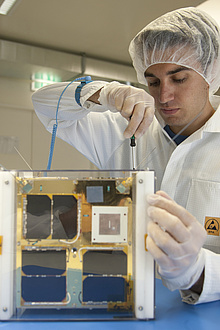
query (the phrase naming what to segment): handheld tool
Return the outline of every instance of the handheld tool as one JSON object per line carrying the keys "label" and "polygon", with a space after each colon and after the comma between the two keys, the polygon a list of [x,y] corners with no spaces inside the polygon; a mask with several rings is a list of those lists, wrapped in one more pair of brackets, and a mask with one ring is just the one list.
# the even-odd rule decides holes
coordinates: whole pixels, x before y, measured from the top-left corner
{"label": "handheld tool", "polygon": [[136,145],[135,136],[133,135],[130,139],[130,145],[132,149],[132,160],[133,170],[135,170],[135,159],[134,148]]}
{"label": "handheld tool", "polygon": [[[135,138],[134,133],[130,139],[130,145],[132,149],[132,166],[134,171],[135,169],[135,159],[134,148],[136,145],[136,143]],[[130,121],[132,116],[132,114],[130,117]]]}

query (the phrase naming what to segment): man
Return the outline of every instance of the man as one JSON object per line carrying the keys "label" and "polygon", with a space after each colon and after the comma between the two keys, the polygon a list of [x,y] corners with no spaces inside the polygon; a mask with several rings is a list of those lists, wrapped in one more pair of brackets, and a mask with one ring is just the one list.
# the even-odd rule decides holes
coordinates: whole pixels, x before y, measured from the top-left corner
{"label": "man", "polygon": [[[60,99],[60,96],[67,83],[56,84],[42,89],[33,95],[33,102],[37,114],[48,130],[51,132],[57,116],[58,128],[57,135],[75,147],[101,169],[131,168],[130,146],[128,140],[133,134],[138,139],[136,149],[137,167],[154,169],[157,177],[156,185],[157,193],[146,198],[149,204],[148,214],[151,219],[148,229],[148,248],[158,265],[158,271],[165,285],[172,290],[179,289],[184,301],[190,303],[201,303],[220,299],[220,254],[220,241],[219,230],[206,232],[211,218],[220,227],[220,170],[219,163],[220,127],[220,113],[219,100],[212,95],[220,86],[220,35],[218,26],[208,15],[194,8],[183,8],[162,16],[145,27],[132,41],[129,49],[139,81],[148,85],[151,96],[144,91],[130,86],[124,86],[118,83],[91,82],[82,86],[79,99],[75,91],[78,83],[70,84]],[[61,102],[57,110],[58,98]]]}

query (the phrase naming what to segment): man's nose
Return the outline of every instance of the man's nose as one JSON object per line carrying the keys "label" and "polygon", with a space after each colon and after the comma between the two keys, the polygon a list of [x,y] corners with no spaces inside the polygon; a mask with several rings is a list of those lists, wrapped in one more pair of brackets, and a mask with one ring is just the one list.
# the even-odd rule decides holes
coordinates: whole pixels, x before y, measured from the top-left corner
{"label": "man's nose", "polygon": [[165,84],[161,84],[160,86],[159,99],[160,103],[166,103],[173,100],[174,98],[174,91],[172,87]]}

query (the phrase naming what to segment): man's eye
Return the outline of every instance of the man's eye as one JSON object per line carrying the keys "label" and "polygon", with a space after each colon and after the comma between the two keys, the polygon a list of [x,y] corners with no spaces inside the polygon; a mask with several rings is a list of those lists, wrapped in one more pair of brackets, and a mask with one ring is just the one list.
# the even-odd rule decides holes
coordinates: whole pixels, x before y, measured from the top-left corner
{"label": "man's eye", "polygon": [[174,79],[174,82],[181,84],[182,83],[186,80],[186,78],[182,78],[180,79]]}
{"label": "man's eye", "polygon": [[148,85],[152,87],[160,86],[159,85],[159,81],[155,81],[153,82],[148,82]]}

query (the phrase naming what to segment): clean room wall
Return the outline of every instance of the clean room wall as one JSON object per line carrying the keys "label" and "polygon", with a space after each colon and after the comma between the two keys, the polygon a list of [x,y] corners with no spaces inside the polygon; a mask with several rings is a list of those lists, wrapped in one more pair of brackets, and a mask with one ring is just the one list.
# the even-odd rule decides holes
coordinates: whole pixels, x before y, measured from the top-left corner
{"label": "clean room wall", "polygon": [[[47,132],[37,117],[33,109],[31,98],[32,94],[30,90],[30,81],[28,80],[1,77],[0,80],[0,130],[0,164],[8,169],[28,169],[29,167],[18,153],[15,151],[14,146],[17,148],[31,168],[36,169],[45,169],[47,165],[50,145],[51,134]],[[55,145],[54,156],[52,164],[52,169],[92,169],[95,167],[89,161],[76,150],[61,140],[57,138]]]}

